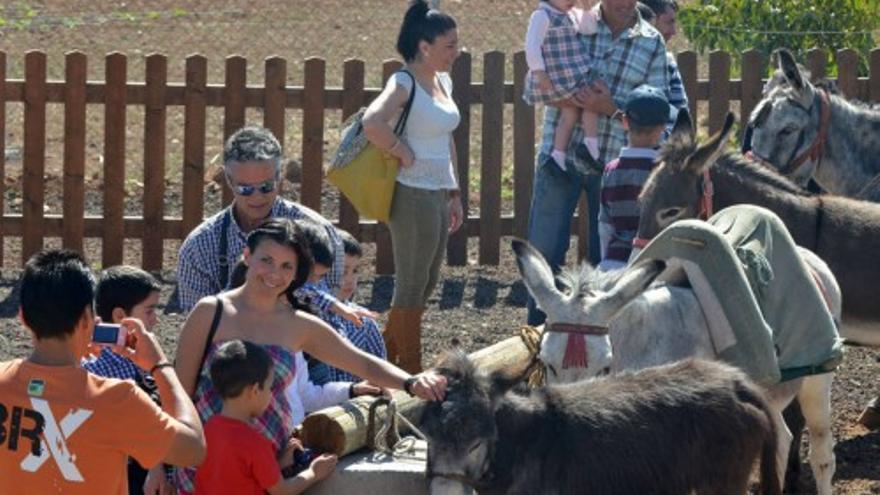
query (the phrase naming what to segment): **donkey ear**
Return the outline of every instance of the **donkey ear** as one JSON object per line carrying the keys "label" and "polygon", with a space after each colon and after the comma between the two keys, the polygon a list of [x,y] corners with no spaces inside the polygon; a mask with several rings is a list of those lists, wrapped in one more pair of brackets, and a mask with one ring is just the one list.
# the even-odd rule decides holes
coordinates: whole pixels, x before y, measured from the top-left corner
{"label": "donkey ear", "polygon": [[564,296],[555,286],[553,271],[539,251],[526,241],[514,238],[511,243],[512,248],[516,256],[517,265],[525,285],[540,307],[546,312],[551,301],[560,299]]}
{"label": "donkey ear", "polygon": [[673,136],[692,138],[694,135],[693,125],[688,108],[683,108],[678,111],[677,117],[671,134]]}
{"label": "donkey ear", "polygon": [[710,138],[707,142],[701,145],[692,153],[687,157],[685,169],[694,174],[701,174],[713,164],[724,151],[732,133],[734,123],[736,119],[733,113],[729,112],[721,130]]}
{"label": "donkey ear", "polygon": [[606,308],[612,312],[607,321],[613,320],[617,313],[633,299],[639,295],[662,273],[665,268],[665,262],[651,259],[637,264],[626,269],[626,271],[609,292],[603,299]]}
{"label": "donkey ear", "polygon": [[794,56],[790,51],[784,48],[777,50],[778,66],[787,82],[794,88],[798,90],[804,89],[806,81],[798,66]]}

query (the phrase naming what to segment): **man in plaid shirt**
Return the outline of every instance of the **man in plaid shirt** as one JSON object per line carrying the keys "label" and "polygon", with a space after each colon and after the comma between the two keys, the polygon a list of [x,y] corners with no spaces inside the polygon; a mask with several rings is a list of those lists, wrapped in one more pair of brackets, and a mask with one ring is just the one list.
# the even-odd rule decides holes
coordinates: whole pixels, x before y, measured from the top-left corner
{"label": "man in plaid shirt", "polygon": [[189,234],[180,249],[177,274],[179,303],[182,310],[189,312],[201,298],[219,293],[228,288],[232,268],[241,256],[246,244],[246,235],[268,217],[286,217],[292,219],[309,218],[319,223],[326,229],[334,247],[335,266],[325,275],[328,286],[335,288],[340,285],[344,255],[341,241],[335,228],[318,213],[302,205],[279,197],[278,191],[282,153],[281,145],[270,131],[262,127],[248,126],[237,131],[227,140],[224,150],[224,172],[234,196],[230,206],[204,221]]}
{"label": "man in plaid shirt", "polygon": [[[601,0],[598,33],[581,37],[582,49],[589,51],[590,59],[601,60],[603,77],[589,88],[585,88],[574,100],[564,103],[581,106],[599,114],[599,163],[606,163],[617,156],[627,140],[621,121],[613,117],[626,99],[631,90],[644,83],[661,89],[669,96],[668,68],[665,45],[659,32],[638,15],[635,0]],[[544,256],[554,270],[563,264],[570,241],[570,224],[581,190],[586,191],[589,206],[590,248],[589,258],[592,263],[598,263],[600,259],[597,222],[600,177],[601,169],[588,175],[584,165],[578,161],[572,145],[567,154],[567,169],[576,172],[563,174],[552,167],[543,166],[552,150],[553,138],[560,114],[559,108],[548,105],[545,109],[541,145],[538,153],[529,222],[528,239]],[[528,307],[528,323],[534,325],[543,323],[545,316],[530,297]],[[581,143],[583,130],[576,126],[570,143]]]}

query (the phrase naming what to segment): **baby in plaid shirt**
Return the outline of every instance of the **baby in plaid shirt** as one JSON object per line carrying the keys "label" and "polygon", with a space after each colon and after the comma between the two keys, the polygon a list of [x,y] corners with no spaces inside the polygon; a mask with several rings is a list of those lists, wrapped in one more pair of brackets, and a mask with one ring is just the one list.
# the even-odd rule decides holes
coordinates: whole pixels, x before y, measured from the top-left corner
{"label": "baby in plaid shirt", "polygon": [[[301,229],[313,255],[314,265],[308,281],[295,291],[294,295],[314,314],[326,322],[344,338],[363,351],[384,359],[387,355],[384,341],[375,319],[377,314],[349,300],[356,290],[357,280],[357,266],[362,255],[359,243],[347,232],[339,231],[345,252],[345,267],[338,297],[334,295],[322,276],[332,267],[333,259],[328,236],[317,224],[307,220],[296,220],[297,224]],[[310,381],[319,385],[334,381],[358,382],[362,379],[343,370],[331,367],[308,355]]]}
{"label": "baby in plaid shirt", "polygon": [[[526,61],[529,68],[523,95],[524,100],[530,104],[559,102],[571,98],[581,89],[597,78],[601,72],[581,41],[580,36],[596,34],[599,14],[598,7],[590,8],[593,2],[586,0],[542,0],[530,18],[525,40]],[[598,160],[598,117],[596,113],[573,106],[564,106],[554,135],[552,152],[547,160],[564,172],[568,172],[566,164],[566,153],[574,129],[579,119],[584,132],[584,140],[575,147],[576,156],[592,170],[602,170]]]}

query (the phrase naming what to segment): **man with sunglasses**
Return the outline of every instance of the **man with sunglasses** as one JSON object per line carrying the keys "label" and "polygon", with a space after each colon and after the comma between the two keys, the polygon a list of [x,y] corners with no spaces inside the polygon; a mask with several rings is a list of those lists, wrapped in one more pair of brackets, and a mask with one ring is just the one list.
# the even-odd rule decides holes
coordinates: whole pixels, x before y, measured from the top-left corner
{"label": "man with sunglasses", "polygon": [[278,196],[282,150],[279,142],[270,131],[262,127],[248,126],[231,135],[224,146],[224,173],[234,195],[231,205],[204,221],[191,232],[181,246],[178,267],[178,287],[179,303],[182,310],[189,311],[201,298],[221,292],[228,287],[231,268],[243,253],[247,233],[268,217],[311,218],[326,228],[334,247],[334,267],[325,275],[334,290],[339,287],[344,266],[344,252],[341,239],[331,223],[311,209]]}

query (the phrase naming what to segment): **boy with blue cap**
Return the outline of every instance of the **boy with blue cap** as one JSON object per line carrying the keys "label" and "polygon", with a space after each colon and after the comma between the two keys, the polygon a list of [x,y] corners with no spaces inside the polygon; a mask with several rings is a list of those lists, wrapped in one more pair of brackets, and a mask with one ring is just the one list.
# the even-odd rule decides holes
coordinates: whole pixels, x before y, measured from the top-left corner
{"label": "boy with blue cap", "polygon": [[621,149],[619,157],[606,165],[603,173],[600,197],[599,224],[600,247],[602,260],[599,267],[603,269],[612,269],[626,265],[632,249],[632,241],[637,231],[639,218],[638,196],[653,167],[659,143],[668,121],[670,109],[668,101],[663,91],[653,86],[643,85],[635,88],[628,96],[623,107],[622,118],[624,128],[627,132],[628,145]]}

